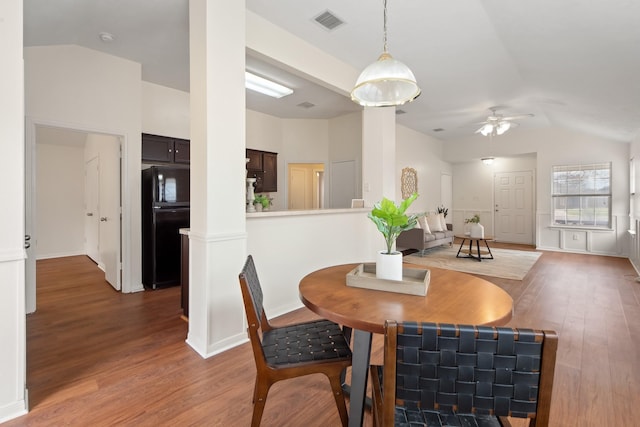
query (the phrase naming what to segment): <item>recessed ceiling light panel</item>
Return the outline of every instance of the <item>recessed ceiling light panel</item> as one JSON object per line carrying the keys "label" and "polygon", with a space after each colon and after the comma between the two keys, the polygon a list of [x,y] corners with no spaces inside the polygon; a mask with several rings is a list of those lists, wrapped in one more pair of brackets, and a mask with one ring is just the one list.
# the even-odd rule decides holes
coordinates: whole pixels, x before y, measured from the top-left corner
{"label": "recessed ceiling light panel", "polygon": [[245,70],[245,88],[276,98],[280,98],[292,94],[293,90],[284,86],[251,73]]}

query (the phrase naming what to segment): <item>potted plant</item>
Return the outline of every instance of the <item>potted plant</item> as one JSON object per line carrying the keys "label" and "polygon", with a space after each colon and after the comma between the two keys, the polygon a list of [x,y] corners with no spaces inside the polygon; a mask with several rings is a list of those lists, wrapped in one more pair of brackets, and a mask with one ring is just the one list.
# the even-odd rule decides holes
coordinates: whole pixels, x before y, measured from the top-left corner
{"label": "potted plant", "polygon": [[398,236],[404,231],[412,229],[416,226],[417,218],[422,214],[415,214],[408,216],[405,212],[418,196],[417,192],[413,194],[405,199],[398,205],[386,198],[375,204],[368,216],[376,225],[378,229],[382,234],[386,243],[386,251],[379,251],[376,264],[376,277],[383,279],[394,280],[402,280],[402,253],[392,250]]}
{"label": "potted plant", "polygon": [[257,211],[262,211],[268,208],[270,204],[270,200],[265,195],[261,194],[256,194],[253,202],[255,206]]}
{"label": "potted plant", "polygon": [[484,227],[480,223],[480,218],[478,214],[474,214],[474,216],[470,218],[465,219],[465,223],[471,224],[470,231],[470,238],[484,238]]}

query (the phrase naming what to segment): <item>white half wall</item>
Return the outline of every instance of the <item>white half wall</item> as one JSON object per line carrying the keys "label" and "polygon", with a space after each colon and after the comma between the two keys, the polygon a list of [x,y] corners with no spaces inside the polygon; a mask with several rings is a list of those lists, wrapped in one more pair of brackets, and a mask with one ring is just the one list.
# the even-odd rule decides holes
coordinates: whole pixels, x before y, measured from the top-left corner
{"label": "white half wall", "polygon": [[275,212],[247,214],[247,253],[253,255],[265,297],[264,305],[269,317],[274,317],[298,308],[302,306],[299,296],[298,287],[299,281],[306,275],[318,269],[337,264],[371,262],[375,260],[376,251],[384,248],[384,240],[371,220],[367,218],[368,209],[337,209],[333,210],[299,211],[295,213]]}

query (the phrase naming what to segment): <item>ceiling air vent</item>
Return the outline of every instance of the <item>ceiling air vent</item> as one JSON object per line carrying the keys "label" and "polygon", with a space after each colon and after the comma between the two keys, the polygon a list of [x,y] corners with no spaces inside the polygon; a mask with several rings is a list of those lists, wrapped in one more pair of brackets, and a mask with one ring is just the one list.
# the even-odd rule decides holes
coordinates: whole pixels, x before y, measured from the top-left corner
{"label": "ceiling air vent", "polygon": [[331,12],[332,11],[327,10],[314,18],[315,23],[316,22],[329,31],[334,29],[345,23],[343,21]]}
{"label": "ceiling air vent", "polygon": [[315,105],[315,104],[306,101],[299,104],[297,104],[297,106],[303,108],[308,109],[316,106]]}

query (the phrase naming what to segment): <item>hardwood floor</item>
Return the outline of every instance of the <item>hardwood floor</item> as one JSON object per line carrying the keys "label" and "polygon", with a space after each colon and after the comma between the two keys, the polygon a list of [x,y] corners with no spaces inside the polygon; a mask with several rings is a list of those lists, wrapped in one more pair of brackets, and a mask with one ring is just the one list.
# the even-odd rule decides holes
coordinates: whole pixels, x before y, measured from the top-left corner
{"label": "hardwood floor", "polygon": [[[7,426],[90,425],[155,426],[160,425],[241,426],[250,425],[255,370],[250,347],[246,344],[205,360],[184,343],[188,325],[182,320],[178,287],[134,294],[119,294],[101,278],[102,274],[88,258],[81,256],[38,261],[38,311],[27,317],[27,374],[31,411],[26,415],[3,424]],[[509,326],[555,329],[560,337],[550,426],[635,426],[640,418],[640,287],[634,270],[626,259],[585,255],[545,252],[523,281],[484,277],[510,292],[515,302],[514,316]],[[263,426],[339,426],[339,418],[326,379],[318,375],[275,384],[270,392],[263,419]],[[304,308],[273,320],[278,324],[315,318],[314,314]],[[381,363],[381,337],[375,336],[372,362]],[[494,244],[498,247],[528,248]],[[371,423],[367,413],[365,423]]]}

